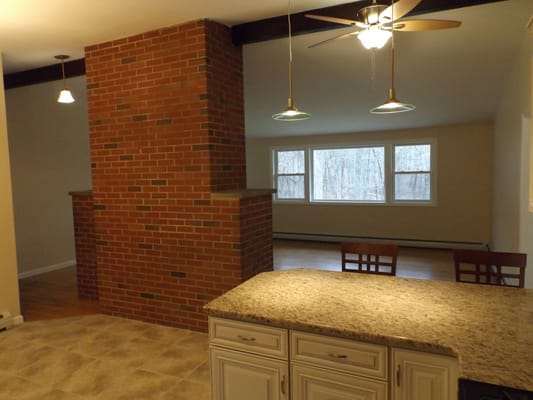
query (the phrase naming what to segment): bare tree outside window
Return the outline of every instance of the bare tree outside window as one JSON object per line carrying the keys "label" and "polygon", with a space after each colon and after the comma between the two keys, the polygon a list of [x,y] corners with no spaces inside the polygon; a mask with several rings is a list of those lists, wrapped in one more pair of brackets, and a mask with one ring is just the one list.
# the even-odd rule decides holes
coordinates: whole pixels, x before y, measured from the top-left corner
{"label": "bare tree outside window", "polygon": [[431,200],[431,144],[423,144],[421,145],[401,145],[394,147],[394,173],[395,177],[394,184],[394,199],[399,200],[426,201]]}
{"label": "bare tree outside window", "polygon": [[305,199],[305,150],[292,150],[290,151],[279,151],[275,152],[277,161],[275,166],[276,170],[276,190],[277,188],[276,198],[281,199],[294,200]]}
{"label": "bare tree outside window", "polygon": [[312,200],[317,201],[354,201],[385,202],[385,181],[384,172],[385,154],[384,147],[361,147],[359,148],[323,149],[313,150],[312,191]]}

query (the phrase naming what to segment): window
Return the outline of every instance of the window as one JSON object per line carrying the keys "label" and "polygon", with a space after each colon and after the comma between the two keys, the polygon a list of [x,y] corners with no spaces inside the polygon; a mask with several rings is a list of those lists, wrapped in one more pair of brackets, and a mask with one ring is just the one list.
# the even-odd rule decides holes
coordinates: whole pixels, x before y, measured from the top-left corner
{"label": "window", "polygon": [[355,145],[339,147],[303,147],[291,149],[273,149],[273,182],[277,191],[275,201],[294,201],[314,203],[354,203],[377,204],[434,204],[435,182],[435,143],[431,140],[413,142]]}
{"label": "window", "polygon": [[277,188],[276,199],[283,200],[305,200],[305,151],[303,150],[288,150],[286,151],[275,151],[275,158],[274,168],[275,186]]}
{"label": "window", "polygon": [[312,201],[344,201],[367,202],[385,202],[385,151],[384,147],[361,147],[356,148],[322,149],[312,150]]}
{"label": "window", "polygon": [[394,201],[431,201],[431,144],[417,144],[415,145],[398,145],[394,146]]}

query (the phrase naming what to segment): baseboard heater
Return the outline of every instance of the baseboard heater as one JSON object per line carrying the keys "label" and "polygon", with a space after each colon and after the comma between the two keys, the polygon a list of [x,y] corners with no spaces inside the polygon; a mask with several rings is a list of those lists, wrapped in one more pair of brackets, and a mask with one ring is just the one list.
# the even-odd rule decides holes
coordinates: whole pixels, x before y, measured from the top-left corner
{"label": "baseboard heater", "polygon": [[0,313],[0,331],[2,331],[11,328],[13,325],[13,319],[9,311],[3,311],[1,312]]}
{"label": "baseboard heater", "polygon": [[379,237],[353,236],[320,234],[298,233],[273,232],[273,239],[280,239],[302,240],[311,241],[333,242],[354,241],[361,241],[383,243],[395,243],[401,246],[416,247],[450,249],[463,249],[484,250],[488,250],[490,246],[486,243],[478,242],[444,241],[436,240],[414,239]]}

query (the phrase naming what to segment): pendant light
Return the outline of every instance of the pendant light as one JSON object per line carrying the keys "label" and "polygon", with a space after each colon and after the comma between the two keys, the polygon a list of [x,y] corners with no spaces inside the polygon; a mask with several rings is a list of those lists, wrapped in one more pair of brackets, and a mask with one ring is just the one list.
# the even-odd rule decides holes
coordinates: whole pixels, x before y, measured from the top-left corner
{"label": "pendant light", "polygon": [[61,103],[66,104],[75,102],[75,100],[70,91],[66,86],[66,81],[64,65],[64,60],[68,59],[70,57],[67,55],[56,55],[55,58],[62,61],[61,62],[62,76],[63,88],[61,91],[57,100],[58,103]]}
{"label": "pendant light", "polygon": [[288,104],[287,108],[283,111],[272,116],[273,119],[279,121],[298,121],[307,119],[311,117],[311,115],[305,112],[298,110],[294,104],[292,96],[292,64],[293,60],[292,51],[292,38],[291,15],[291,0],[288,0],[288,10],[287,14],[288,24],[289,55],[288,75],[289,93],[288,100]]}
{"label": "pendant light", "polygon": [[[417,108],[414,105],[407,103],[402,102],[397,99],[396,96],[394,83],[395,53],[394,29],[392,27],[391,46],[391,86],[388,93],[388,97],[387,101],[383,104],[370,110],[370,113],[375,114],[389,114],[405,112],[411,111]],[[394,17],[392,14],[391,18],[394,22]],[[392,12],[393,14],[393,7]]]}

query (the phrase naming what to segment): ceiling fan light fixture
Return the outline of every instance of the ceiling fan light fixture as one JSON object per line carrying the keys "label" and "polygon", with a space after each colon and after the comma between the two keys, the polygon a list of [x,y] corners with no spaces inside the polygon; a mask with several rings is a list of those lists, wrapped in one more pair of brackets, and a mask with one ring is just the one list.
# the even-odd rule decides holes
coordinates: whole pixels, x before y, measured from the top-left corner
{"label": "ceiling fan light fixture", "polygon": [[358,33],[357,37],[361,42],[363,46],[367,49],[380,49],[385,46],[385,45],[391,37],[392,33],[391,31],[382,29],[379,25],[371,25],[366,29]]}
{"label": "ceiling fan light fixture", "polygon": [[62,81],[63,85],[63,89],[61,90],[57,100],[58,103],[67,104],[75,102],[75,100],[72,94],[68,88],[66,86],[66,79],[64,65],[64,61],[70,57],[67,55],[57,55],[53,57],[61,61]]}
{"label": "ceiling fan light fixture", "polygon": [[381,105],[374,108],[370,110],[370,113],[375,114],[390,114],[406,112],[415,110],[417,107],[411,104],[402,102],[398,100],[395,96],[395,92],[392,87],[389,91],[389,96],[386,102]]}

